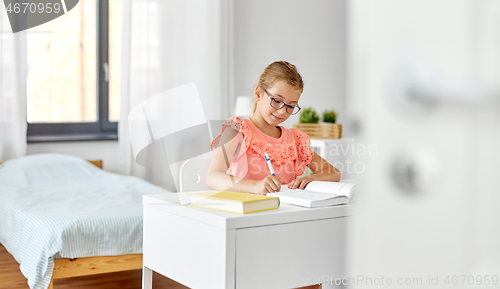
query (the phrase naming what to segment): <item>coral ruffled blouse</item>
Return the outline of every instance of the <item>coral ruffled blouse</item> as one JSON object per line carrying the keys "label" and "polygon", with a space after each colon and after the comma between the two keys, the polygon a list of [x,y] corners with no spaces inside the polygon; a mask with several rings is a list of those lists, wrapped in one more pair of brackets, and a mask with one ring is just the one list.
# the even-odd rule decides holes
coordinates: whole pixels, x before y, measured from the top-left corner
{"label": "coral ruffled blouse", "polygon": [[281,137],[275,138],[267,135],[258,129],[250,119],[242,119],[235,117],[224,122],[220,133],[214,140],[211,145],[212,151],[217,148],[222,134],[228,126],[243,134],[243,142],[239,144],[237,151],[231,160],[227,173],[234,176],[251,179],[260,180],[264,179],[270,172],[264,157],[265,152],[267,152],[271,161],[276,176],[280,178],[286,184],[303,174],[306,165],[310,163],[312,159],[312,150],[310,146],[310,139],[306,134],[296,128],[289,129],[279,126],[281,130]]}

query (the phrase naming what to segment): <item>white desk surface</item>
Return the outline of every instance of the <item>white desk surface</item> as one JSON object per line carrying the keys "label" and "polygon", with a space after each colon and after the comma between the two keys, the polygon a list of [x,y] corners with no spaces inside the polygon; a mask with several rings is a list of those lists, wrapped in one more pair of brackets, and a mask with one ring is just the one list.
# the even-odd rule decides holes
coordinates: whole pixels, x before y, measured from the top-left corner
{"label": "white desk surface", "polygon": [[193,207],[189,206],[189,194],[195,192],[186,192],[182,193],[171,193],[148,195],[143,195],[143,205],[203,223],[223,229],[229,229],[244,228],[296,222],[332,218],[349,216],[349,205],[344,205],[315,208],[305,208],[281,203],[279,208],[271,210],[246,214],[240,214],[208,209]]}

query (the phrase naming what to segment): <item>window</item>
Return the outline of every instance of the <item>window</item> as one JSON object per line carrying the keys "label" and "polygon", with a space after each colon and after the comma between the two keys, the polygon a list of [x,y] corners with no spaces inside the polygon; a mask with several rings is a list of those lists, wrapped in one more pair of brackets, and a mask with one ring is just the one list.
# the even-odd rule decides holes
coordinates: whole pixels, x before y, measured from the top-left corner
{"label": "window", "polygon": [[117,123],[119,116],[119,88],[122,0],[80,0],[77,6],[62,16],[42,25],[29,29],[27,35],[28,73],[27,98],[28,142],[57,140],[108,139],[117,139]]}

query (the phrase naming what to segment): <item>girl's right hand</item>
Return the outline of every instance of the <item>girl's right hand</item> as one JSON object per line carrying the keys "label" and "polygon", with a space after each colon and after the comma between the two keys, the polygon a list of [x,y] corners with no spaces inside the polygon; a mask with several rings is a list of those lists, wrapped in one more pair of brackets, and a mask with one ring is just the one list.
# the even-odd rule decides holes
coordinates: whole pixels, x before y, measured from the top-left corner
{"label": "girl's right hand", "polygon": [[266,195],[268,193],[272,193],[280,191],[282,182],[283,181],[279,178],[270,174],[260,181],[257,181],[254,187],[253,193],[262,195]]}

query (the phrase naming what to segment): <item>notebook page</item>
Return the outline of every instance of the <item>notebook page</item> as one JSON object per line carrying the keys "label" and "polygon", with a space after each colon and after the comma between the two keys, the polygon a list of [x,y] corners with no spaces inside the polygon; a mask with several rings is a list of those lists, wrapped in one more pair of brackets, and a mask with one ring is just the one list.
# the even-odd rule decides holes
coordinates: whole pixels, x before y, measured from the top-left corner
{"label": "notebook page", "polygon": [[[319,181],[313,181],[306,186],[305,191],[312,192],[318,192],[330,194],[336,194],[351,197],[353,192],[353,187],[356,185],[352,183]],[[280,192],[289,191],[293,191],[288,188],[288,185],[282,185]],[[297,189],[299,192],[303,190]]]}
{"label": "notebook page", "polygon": [[305,199],[311,201],[323,200],[338,197],[345,197],[341,195],[337,195],[330,193],[317,192],[299,189],[292,190],[282,186],[282,190],[280,192],[276,193],[269,193],[266,195],[273,196],[285,196],[297,198],[301,199]]}

